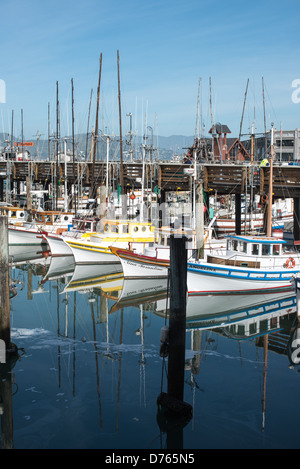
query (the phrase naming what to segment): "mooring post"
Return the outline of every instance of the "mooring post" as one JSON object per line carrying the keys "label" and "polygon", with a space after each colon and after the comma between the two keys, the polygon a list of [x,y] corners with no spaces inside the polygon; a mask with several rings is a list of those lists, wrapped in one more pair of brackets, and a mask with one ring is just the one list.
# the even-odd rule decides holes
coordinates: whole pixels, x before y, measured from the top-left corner
{"label": "mooring post", "polygon": [[236,234],[239,235],[241,234],[241,194],[235,194],[235,216]]}
{"label": "mooring post", "polygon": [[11,342],[10,337],[10,308],[9,285],[9,269],[8,246],[8,220],[7,216],[0,215],[0,339],[4,341],[6,350],[10,349]]}
{"label": "mooring post", "polygon": [[168,342],[168,378],[167,393],[161,392],[157,399],[158,409],[158,423],[161,429],[167,432],[167,449],[183,449],[183,427],[188,423],[192,416],[193,411],[191,405],[183,401],[184,391],[185,357],[186,313],[187,287],[187,264],[186,237],[175,237],[173,234],[170,238],[170,308]]}
{"label": "mooring post", "polygon": [[170,307],[169,330],[169,347],[168,370],[168,394],[183,402],[184,384],[185,350],[186,324],[186,307],[187,285],[187,264],[186,237],[175,237],[173,234],[170,239]]}

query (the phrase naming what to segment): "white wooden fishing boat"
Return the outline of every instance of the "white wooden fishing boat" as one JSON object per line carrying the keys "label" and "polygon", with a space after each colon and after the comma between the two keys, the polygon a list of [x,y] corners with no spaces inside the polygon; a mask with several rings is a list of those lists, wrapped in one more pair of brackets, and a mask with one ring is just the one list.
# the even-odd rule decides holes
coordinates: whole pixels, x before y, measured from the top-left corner
{"label": "white wooden fishing boat", "polygon": [[254,236],[235,236],[228,237],[226,254],[208,256],[206,261],[188,262],[188,285],[189,293],[194,295],[213,294],[234,295],[232,294],[281,292],[292,291],[291,279],[300,271],[300,257],[297,251],[284,251],[285,241],[265,236],[258,237]]}
{"label": "white wooden fishing boat", "polygon": [[[291,279],[300,271],[300,258],[297,251],[284,250],[285,241],[270,237],[242,236],[235,235],[228,238],[226,253],[209,255],[206,261],[195,261],[189,260],[187,266],[188,271],[187,280],[189,295],[199,296],[210,294],[218,294],[227,295],[253,293],[267,293],[292,291]],[[149,277],[164,278],[168,277],[169,259],[159,259],[153,256],[146,256],[127,250],[111,247],[112,252],[120,258],[125,278]]]}
{"label": "white wooden fishing boat", "polygon": [[72,219],[74,215],[73,213],[66,213],[55,211],[40,211],[32,210],[32,221],[24,221],[8,225],[9,245],[21,245],[25,244],[32,245],[36,245],[45,244],[45,239],[40,235],[47,233],[61,234],[62,232],[67,231],[72,227]]}
{"label": "white wooden fishing boat", "polygon": [[110,246],[126,247],[130,247],[141,252],[145,249],[145,247],[154,241],[154,236],[153,229],[150,223],[146,223],[132,221],[112,220],[106,220],[103,228],[103,232],[96,232],[83,234],[80,240],[69,236],[64,237],[65,242],[69,245],[73,252],[76,264],[115,263],[120,263],[119,258],[112,253]]}
{"label": "white wooden fishing boat", "polygon": [[[276,232],[278,231],[282,231],[287,223],[293,221],[293,212],[292,199],[280,199],[275,201],[272,207],[272,231]],[[226,213],[226,209],[216,214],[215,220],[213,226],[215,234],[218,238],[236,233],[236,228],[235,213]],[[264,227],[264,214],[261,208],[260,210],[253,213],[247,213],[246,218],[243,212],[241,216],[241,233],[245,233],[262,232]]]}

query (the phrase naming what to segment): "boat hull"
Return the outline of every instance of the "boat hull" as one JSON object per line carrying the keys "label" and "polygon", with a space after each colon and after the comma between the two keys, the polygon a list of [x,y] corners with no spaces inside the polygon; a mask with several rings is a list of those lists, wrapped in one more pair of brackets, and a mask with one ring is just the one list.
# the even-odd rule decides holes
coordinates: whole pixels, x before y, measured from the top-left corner
{"label": "boat hull", "polygon": [[200,296],[210,294],[232,295],[268,293],[294,292],[294,288],[290,280],[297,274],[298,270],[288,269],[275,270],[271,269],[247,269],[222,266],[207,263],[203,264],[197,263],[188,263],[188,272],[187,279],[189,295]]}
{"label": "boat hull", "polygon": [[36,230],[32,230],[24,228],[12,226],[9,226],[8,231],[8,241],[10,246],[25,245],[39,245],[46,244],[46,242],[43,238],[40,232]]}
{"label": "boat hull", "polygon": [[122,265],[124,278],[129,279],[143,279],[141,278],[163,279],[168,277],[169,261],[168,259],[158,259],[154,257],[139,255],[136,254],[131,251],[119,249],[112,247],[112,251],[117,255],[120,260]]}

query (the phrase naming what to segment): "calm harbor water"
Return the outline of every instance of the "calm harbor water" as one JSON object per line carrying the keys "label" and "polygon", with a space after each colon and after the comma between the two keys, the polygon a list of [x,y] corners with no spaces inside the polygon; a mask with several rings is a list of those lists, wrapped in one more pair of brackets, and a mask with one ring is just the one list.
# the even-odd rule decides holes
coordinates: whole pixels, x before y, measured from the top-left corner
{"label": "calm harbor water", "polygon": [[207,297],[188,302],[187,311],[186,354],[184,400],[193,406],[193,418],[174,430],[158,411],[157,398],[161,391],[167,392],[167,361],[160,356],[160,330],[166,324],[165,313],[167,306],[166,284],[161,281],[124,281],[120,272],[115,269],[100,270],[96,265],[83,268],[61,261],[38,259],[17,263],[10,272],[15,282],[17,294],[11,301],[11,327],[12,341],[18,346],[20,358],[8,367],[0,364],[1,382],[0,390],[4,409],[1,418],[1,447],[45,449],[58,448],[136,449],[159,450],[168,449],[171,444],[179,449],[244,448],[296,448],[300,447],[297,428],[299,410],[300,375],[297,368],[297,351],[290,347],[297,344],[297,328],[294,297],[220,298]]}

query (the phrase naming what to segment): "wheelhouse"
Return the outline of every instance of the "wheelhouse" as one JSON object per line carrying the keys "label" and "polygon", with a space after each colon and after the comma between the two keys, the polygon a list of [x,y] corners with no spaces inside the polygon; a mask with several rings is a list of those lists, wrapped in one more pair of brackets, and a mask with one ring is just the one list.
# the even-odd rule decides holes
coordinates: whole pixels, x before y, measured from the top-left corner
{"label": "wheelhouse", "polygon": [[283,254],[283,249],[286,241],[276,239],[272,238],[261,237],[250,237],[230,236],[227,240],[227,254],[237,254],[248,256],[279,256]]}

